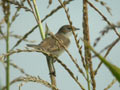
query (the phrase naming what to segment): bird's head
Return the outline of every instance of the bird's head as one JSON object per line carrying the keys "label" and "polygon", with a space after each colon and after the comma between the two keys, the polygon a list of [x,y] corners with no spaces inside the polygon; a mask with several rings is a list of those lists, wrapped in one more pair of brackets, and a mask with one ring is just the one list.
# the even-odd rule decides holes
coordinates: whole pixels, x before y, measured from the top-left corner
{"label": "bird's head", "polygon": [[72,34],[72,28],[73,27],[74,30],[77,31],[75,30],[80,30],[80,29],[75,27],[74,26],[71,27],[70,25],[66,25],[62,26],[59,30],[58,33],[61,33],[67,36],[71,36]]}

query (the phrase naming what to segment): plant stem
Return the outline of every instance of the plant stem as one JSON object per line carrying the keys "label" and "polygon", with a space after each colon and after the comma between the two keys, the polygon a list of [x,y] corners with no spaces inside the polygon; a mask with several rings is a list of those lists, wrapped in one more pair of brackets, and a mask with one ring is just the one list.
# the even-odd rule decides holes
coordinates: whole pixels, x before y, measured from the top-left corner
{"label": "plant stem", "polygon": [[[6,73],[6,82],[7,90],[9,90],[10,86],[9,88],[10,76],[10,59],[9,61],[10,58],[8,54],[7,58],[7,62]],[[7,25],[7,32],[6,45],[6,52],[9,53],[9,36],[10,32],[9,34],[10,28],[10,24],[8,20]]]}
{"label": "plant stem", "polygon": [[[89,32],[88,19],[88,13],[87,2],[84,0],[83,1],[83,30],[84,40],[86,40],[90,45],[90,39]],[[91,54],[89,49],[84,43],[85,57],[86,67],[85,68],[87,76],[87,78],[88,90],[90,90],[90,82],[89,73],[90,63],[89,63],[91,60]],[[93,90],[94,90],[94,89],[93,88]]]}
{"label": "plant stem", "polygon": [[90,90],[90,82],[89,75],[89,71],[87,70],[89,70],[87,65],[86,64],[86,68],[87,80],[88,90]]}
{"label": "plant stem", "polygon": [[[46,56],[47,57],[47,61],[49,70],[51,82],[52,85],[56,86],[56,74],[54,66],[53,58]],[[52,90],[55,90],[53,87]]]}
{"label": "plant stem", "polygon": [[[56,78],[54,74],[53,73],[54,71],[55,70],[54,65],[51,61],[49,57],[47,56],[46,56],[49,70],[50,76],[51,81],[52,85],[56,86]],[[43,31],[41,20],[39,15],[37,7],[36,0],[33,0],[33,4],[35,9],[36,16],[36,20],[39,26],[40,33],[43,40],[46,38],[45,35],[45,33]],[[54,88],[51,89],[54,90]],[[54,69],[53,71],[53,67]]]}
{"label": "plant stem", "polygon": [[37,21],[37,22],[39,26],[40,33],[43,40],[45,39],[45,32],[44,34],[43,29],[40,17],[37,7],[36,0],[33,0],[33,3],[35,10],[36,15],[38,20]]}

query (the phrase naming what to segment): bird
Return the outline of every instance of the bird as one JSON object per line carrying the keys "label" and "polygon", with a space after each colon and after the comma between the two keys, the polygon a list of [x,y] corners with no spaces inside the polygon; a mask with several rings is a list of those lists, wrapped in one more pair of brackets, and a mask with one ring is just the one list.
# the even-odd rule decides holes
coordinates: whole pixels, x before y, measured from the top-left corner
{"label": "bird", "polygon": [[[65,50],[62,45],[61,46],[59,42],[58,44],[58,41],[53,37],[51,36],[43,40],[40,44],[36,45],[32,44],[27,44],[28,47],[31,47],[35,49],[42,50],[56,56],[57,57],[59,57]],[[63,45],[64,45],[67,49],[71,42],[70,40],[70,36],[72,35],[72,29],[76,30],[74,31],[80,30],[80,29],[73,26],[72,27],[69,25],[63,25],[58,31],[55,35],[56,38],[61,41]],[[54,75],[55,77],[56,75],[54,66],[54,62],[57,61],[53,59],[55,58],[47,57],[48,66],[52,68],[50,69],[49,67],[50,74]]]}
{"label": "bird", "polygon": [[[59,45],[59,44],[56,39],[50,36],[50,37],[47,38],[43,40],[40,44],[36,45],[32,44],[27,44],[28,47],[32,47],[32,48],[45,51],[51,54],[56,56],[57,57],[58,57],[65,51],[63,47],[64,46]],[[70,44],[72,42],[70,41],[70,37],[72,34],[72,29],[70,25],[63,25],[58,31],[55,35],[55,37],[59,40],[61,40],[63,45],[64,45],[67,49]],[[80,29],[73,26],[72,26],[75,31],[77,30],[81,30]]]}

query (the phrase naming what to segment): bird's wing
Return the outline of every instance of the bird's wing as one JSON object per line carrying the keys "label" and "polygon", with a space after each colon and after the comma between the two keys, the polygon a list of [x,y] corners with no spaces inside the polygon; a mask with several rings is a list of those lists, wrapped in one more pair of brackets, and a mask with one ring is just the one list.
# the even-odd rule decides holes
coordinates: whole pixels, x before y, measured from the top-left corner
{"label": "bird's wing", "polygon": [[59,44],[54,38],[50,37],[48,38],[47,38],[39,44],[42,49],[48,51],[48,52],[52,52],[59,51],[59,50],[61,46]]}

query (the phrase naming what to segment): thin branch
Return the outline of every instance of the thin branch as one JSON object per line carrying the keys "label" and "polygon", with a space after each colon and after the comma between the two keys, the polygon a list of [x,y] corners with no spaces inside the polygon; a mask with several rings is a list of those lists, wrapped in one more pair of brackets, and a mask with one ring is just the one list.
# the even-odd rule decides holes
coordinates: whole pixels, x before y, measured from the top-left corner
{"label": "thin branch", "polygon": [[[7,36],[5,40],[6,40],[6,53],[10,52],[9,51],[9,43],[10,29],[10,13],[11,15],[10,10],[10,5],[7,1],[3,0],[5,1],[2,1],[2,5],[4,16],[5,21],[7,28]],[[6,82],[7,90],[10,90],[10,83],[9,85],[10,79],[10,58],[8,55],[6,58],[7,63],[6,72]]]}
{"label": "thin branch", "polygon": [[105,20],[104,21],[108,22],[106,23],[111,26],[111,27],[119,38],[120,38],[120,35],[118,31],[117,33],[117,30],[114,26],[107,18],[107,17],[104,16],[92,3],[87,0],[86,0],[89,5],[96,11],[97,11],[100,16],[103,16],[101,17]]}
{"label": "thin branch", "polygon": [[95,1],[100,3],[102,6],[106,8],[107,12],[111,15],[112,15],[111,9],[108,5],[107,7],[107,3],[103,1],[95,0]]}
{"label": "thin branch", "polygon": [[[100,32],[101,35],[98,37],[96,39],[93,46],[95,47],[96,46],[103,36],[104,36],[112,29],[111,26],[107,26],[101,31]],[[114,27],[119,28],[120,28],[120,24],[118,22],[116,25],[114,24],[113,23]]]}
{"label": "thin branch", "polygon": [[[72,26],[72,20],[71,22],[70,17],[68,13],[68,8],[67,10],[64,4],[63,4],[61,0],[58,0],[61,5],[64,9],[65,12],[70,25],[72,29],[72,31],[76,44],[76,45],[79,46],[79,45],[77,45],[79,43],[76,42],[78,42],[76,38],[76,36],[74,30]],[[81,89],[85,90],[84,89],[84,87],[80,85]]]}
{"label": "thin branch", "polygon": [[103,90],[107,90],[111,88],[117,81],[116,79],[111,80],[113,81]]}
{"label": "thin branch", "polygon": [[31,50],[27,48],[27,49],[22,50],[18,49],[14,51],[10,51],[9,53],[4,54],[1,56],[0,57],[0,61],[3,57],[7,57],[9,54],[9,56],[17,53],[28,52],[40,52],[53,58],[57,60],[57,62],[61,64],[64,68],[75,81],[81,88],[83,90],[85,90],[83,86],[82,86],[78,80],[74,75],[74,73],[62,62],[63,61],[57,58],[57,57],[53,55],[48,52],[42,50],[32,49]]}
{"label": "thin branch", "polygon": [[[90,84],[89,77],[89,73],[88,68],[90,70],[90,74],[92,83],[93,90],[96,90],[96,86],[95,77],[93,69],[92,59],[90,50],[85,44],[84,42],[85,57],[86,65],[86,69],[85,67],[87,75],[87,76],[88,90],[90,90]],[[87,1],[85,0],[83,0],[83,31],[84,39],[90,46],[90,38],[89,31],[88,18],[88,12]]]}
{"label": "thin branch", "polygon": [[36,0],[33,0],[33,4],[35,13],[35,18],[38,24],[39,29],[42,40],[46,39],[45,38],[45,35],[42,24],[38,10],[37,3],[36,5]]}
{"label": "thin branch", "polygon": [[63,41],[59,40],[56,36],[55,38],[55,34],[54,36],[53,33],[50,33],[50,34],[60,45],[61,46],[62,46],[69,56],[77,68],[80,73],[82,74],[85,79],[86,79],[85,75],[83,71],[79,66],[76,61],[70,53],[62,42]]}
{"label": "thin branch", "polygon": [[[108,49],[104,56],[104,58],[106,58],[114,46],[119,42],[120,38],[117,38],[117,39],[105,48],[101,51],[101,52],[105,49],[107,48]],[[100,62],[100,63],[95,71],[95,75],[96,75],[102,64],[102,62]]]}
{"label": "thin branch", "polygon": [[[63,4],[61,0],[59,0],[60,3],[63,8],[64,8],[67,18],[72,29],[72,31],[76,44],[77,47],[80,53],[80,55],[82,58],[82,61],[84,58],[82,56],[81,50],[79,43],[79,40],[77,40],[77,35],[76,35],[72,26],[72,21],[70,19],[70,15],[68,13],[68,8],[67,10],[64,4]],[[72,56],[68,54],[71,58],[71,59],[74,63],[78,69],[83,75],[86,79],[84,72],[83,74],[82,68],[81,70],[79,66],[80,65],[77,65],[75,60],[71,57]],[[84,60],[83,62],[83,67],[85,65]],[[65,49],[65,48],[64,47],[64,49]]]}
{"label": "thin branch", "polygon": [[34,27],[28,32],[20,39],[16,42],[16,44],[12,47],[11,51],[12,50],[16,47],[24,40],[29,36],[27,35],[29,35],[39,26],[37,25]]}
{"label": "thin branch", "polygon": [[61,64],[64,68],[74,80],[81,88],[83,90],[85,90],[83,86],[82,86],[78,80],[74,75],[74,74],[62,61],[55,57],[55,58],[59,64]]}
{"label": "thin branch", "polygon": [[20,4],[18,1],[12,0],[5,0],[9,3],[17,6],[16,8],[19,8],[17,9],[22,8],[26,11],[28,11],[32,13],[31,9],[29,9],[29,8],[24,6],[24,4]]}
{"label": "thin branch", "polygon": [[[63,7],[60,5],[54,9],[47,15],[41,20],[44,21],[49,17],[53,15],[55,13]],[[73,0],[67,0],[69,1],[65,1],[62,3],[66,6],[67,5],[72,1],[75,1]]]}
{"label": "thin branch", "polygon": [[[46,81],[41,79],[40,77],[36,77],[32,76],[28,75],[30,76],[23,77],[19,77],[11,81],[10,84],[11,85],[17,82],[21,82],[21,81],[26,83],[31,82],[39,83],[44,85],[49,88],[55,88],[53,89],[58,90],[58,88],[57,88],[49,83],[49,82]],[[6,88],[7,87],[3,87],[2,90],[5,90]]]}
{"label": "thin branch", "polygon": [[[11,51],[12,50],[20,44],[24,39],[28,37],[28,35],[29,35],[39,26],[37,25],[36,25],[24,35],[23,38],[22,38],[16,42],[16,44],[12,47]],[[42,23],[48,18],[54,14],[55,13],[63,7],[61,5],[59,6],[55,9],[54,9],[47,15],[41,20]],[[72,0],[67,0],[69,1],[65,1],[64,4],[65,5],[69,4],[71,1],[74,1]],[[30,7],[32,6],[30,5],[29,3]],[[28,1],[30,0],[26,0]]]}
{"label": "thin branch", "polygon": [[[10,65],[21,72],[23,74],[27,76],[28,76],[30,75],[26,73],[23,68],[22,68],[15,64],[11,62],[10,61]],[[0,62],[2,62],[6,68],[7,63],[4,59],[3,61],[3,56],[0,57]]]}

